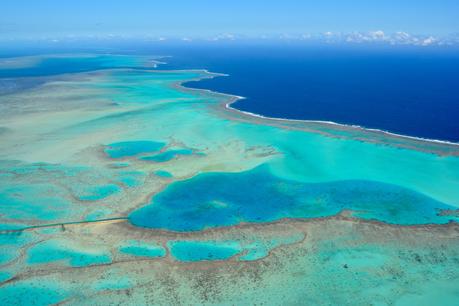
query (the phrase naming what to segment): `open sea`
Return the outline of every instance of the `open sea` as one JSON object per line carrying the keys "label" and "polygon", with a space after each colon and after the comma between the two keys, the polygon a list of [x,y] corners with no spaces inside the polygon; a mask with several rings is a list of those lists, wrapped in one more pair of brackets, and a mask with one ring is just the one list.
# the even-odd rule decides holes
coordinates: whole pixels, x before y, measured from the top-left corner
{"label": "open sea", "polygon": [[195,68],[228,74],[230,76],[187,83],[187,86],[207,89],[246,97],[231,105],[237,109],[270,117],[294,119],[331,121],[342,124],[355,125],[416,137],[459,142],[459,52],[446,49],[435,49],[388,47],[375,48],[311,47],[293,45],[289,46],[240,46],[234,45],[229,47],[201,46],[182,47],[165,51],[173,57],[164,59],[167,65],[161,65],[159,69],[180,69]]}
{"label": "open sea", "polygon": [[[416,137],[454,142],[459,142],[459,50],[450,48],[425,48],[375,46],[371,47],[316,46],[293,44],[250,44],[230,43],[184,44],[175,45],[121,45],[97,52],[119,54],[140,54],[152,56],[168,56],[161,59],[164,63],[157,68],[163,70],[186,69],[206,69],[212,72],[224,73],[230,76],[186,83],[188,87],[201,88],[246,97],[231,106],[237,109],[269,117],[292,119],[330,121],[342,124],[355,125]],[[98,58],[72,59],[70,66],[65,58],[50,58],[33,67],[4,70],[0,70],[0,91],[8,91],[11,85],[8,78],[26,76],[53,75],[111,68],[105,61],[106,54]],[[120,56],[116,67],[140,66]],[[40,81],[28,78],[18,85],[28,87]],[[3,56],[15,56],[6,52]],[[79,52],[88,52],[83,47]],[[35,51],[44,54],[43,50]]]}

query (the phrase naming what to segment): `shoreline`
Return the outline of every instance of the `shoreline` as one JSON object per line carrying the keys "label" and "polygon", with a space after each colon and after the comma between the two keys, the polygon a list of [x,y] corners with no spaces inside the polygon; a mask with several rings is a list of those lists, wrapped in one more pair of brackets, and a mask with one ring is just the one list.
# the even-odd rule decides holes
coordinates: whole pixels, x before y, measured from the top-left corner
{"label": "shoreline", "polygon": [[[184,72],[188,71],[195,72],[203,72],[203,77],[180,82],[176,84],[186,90],[200,91],[220,96],[225,96],[227,100],[220,104],[227,111],[247,116],[253,119],[261,119],[270,122],[276,122],[288,124],[291,123],[306,124],[314,124],[322,127],[336,129],[334,130],[361,132],[368,134],[373,134],[394,139],[407,140],[413,141],[419,144],[438,145],[451,147],[455,154],[441,154],[436,151],[438,150],[423,150],[419,148],[416,150],[442,155],[448,155],[459,156],[459,142],[454,142],[446,140],[432,139],[400,134],[376,128],[368,128],[360,125],[344,124],[331,121],[294,119],[270,117],[246,111],[241,110],[231,105],[240,100],[246,99],[246,97],[225,93],[223,93],[209,89],[198,88],[187,86],[187,83],[222,76],[230,76],[229,74],[213,72],[211,72],[206,69],[180,69],[178,70],[154,70],[152,71],[167,72]],[[402,145],[395,143],[383,143],[399,147],[403,147]],[[362,141],[371,143],[372,141],[360,139],[357,139]],[[409,148],[416,149],[410,146]]]}
{"label": "shoreline", "polygon": [[[246,116],[245,120],[250,121],[263,120],[260,124],[274,125],[285,128],[295,128],[337,138],[346,138],[353,139],[364,142],[380,144],[403,148],[445,156],[459,156],[459,142],[454,142],[446,140],[432,139],[414,136],[400,134],[376,128],[368,128],[360,125],[344,124],[331,121],[319,120],[311,120],[270,117],[255,113],[241,110],[231,105],[246,97],[200,88],[195,88],[187,85],[187,83],[212,78],[231,75],[225,73],[211,72],[206,69],[160,69],[158,67],[166,63],[157,60],[170,56],[159,56],[155,58],[155,66],[142,68],[130,67],[100,68],[88,71],[76,72],[68,72],[51,76],[33,77],[22,77],[24,78],[45,79],[49,81],[54,78],[63,78],[95,73],[124,70],[129,70],[160,73],[178,73],[189,72],[200,73],[201,75],[195,78],[177,82],[174,87],[182,90],[203,92],[226,98],[224,102],[218,104],[225,110],[230,113],[237,114],[239,117]],[[341,132],[353,133],[363,133],[360,135],[343,135],[335,132]],[[429,146],[435,146],[432,148],[422,148],[423,145]],[[375,135],[382,138],[369,139]],[[303,126],[296,126],[292,124],[299,124]],[[401,141],[412,141],[405,143]],[[324,131],[319,129],[324,127]]]}
{"label": "shoreline", "polygon": [[[198,82],[202,80],[202,79],[197,79],[184,82],[181,85],[186,88],[197,90],[201,90],[216,94],[223,95],[230,97],[231,101],[225,103],[225,108],[229,110],[239,112],[243,114],[257,118],[275,121],[301,123],[312,123],[317,124],[332,125],[347,128],[353,128],[365,131],[374,132],[390,136],[425,142],[450,145],[459,147],[459,142],[416,136],[401,134],[378,128],[371,128],[356,124],[347,124],[324,120],[298,119],[294,119],[279,117],[272,117],[248,111],[245,111],[232,106],[231,105],[240,100],[246,99],[247,97],[215,91],[211,89],[197,88],[189,87],[185,86],[185,83],[194,81]],[[190,71],[203,72],[209,76],[204,78],[204,79],[222,76],[226,77],[230,77],[231,75],[227,73],[211,72],[206,69],[201,69],[177,69],[173,70],[165,69],[166,70],[157,69],[157,71]],[[160,65],[167,64],[167,62],[158,62],[159,65],[153,68],[158,68]],[[158,58],[165,58],[174,57],[170,55],[171,56],[163,56]]]}
{"label": "shoreline", "polygon": [[397,137],[405,138],[415,140],[427,142],[459,146],[459,142],[454,142],[446,140],[433,139],[407,135],[395,133],[390,131],[376,128],[370,128],[363,126],[359,125],[338,123],[333,121],[318,120],[300,119],[292,119],[277,117],[271,117],[247,111],[244,111],[237,108],[230,106],[238,101],[247,98],[240,96],[234,96],[238,98],[233,101],[226,103],[225,106],[227,109],[240,112],[247,115],[263,119],[286,122],[312,123],[325,124],[359,129],[367,131],[375,132]]}
{"label": "shoreline", "polygon": [[[371,128],[356,124],[347,124],[324,120],[296,119],[277,117],[272,117],[248,111],[241,110],[231,105],[240,100],[246,99],[246,97],[215,91],[211,89],[188,87],[185,84],[189,82],[198,81],[205,79],[217,77],[230,77],[231,75],[226,73],[212,72],[206,69],[202,69],[198,68],[194,69],[158,69],[160,66],[168,63],[160,60],[169,58],[174,56],[168,55],[154,56],[140,55],[140,57],[149,58],[149,62],[154,65],[140,68],[130,67],[100,68],[81,72],[71,72],[55,75],[55,76],[90,73],[106,70],[121,70],[125,69],[130,70],[151,70],[157,72],[195,72],[204,73],[204,77],[181,82],[182,87],[193,90],[199,90],[220,95],[227,96],[230,100],[223,105],[226,109],[256,118],[272,121],[291,123],[309,123],[339,127],[343,129],[355,129],[367,132],[372,132],[398,138],[407,139],[436,144],[443,144],[451,146],[459,147],[459,142],[401,134],[378,128]],[[100,55],[107,55],[124,56],[129,57],[130,55],[107,52],[99,54],[83,53],[55,54],[37,55],[13,57],[2,59],[24,59],[46,57],[70,57],[75,55],[89,57]],[[42,77],[31,77],[33,78],[43,78]],[[31,78],[29,77],[21,77],[24,78]]]}
{"label": "shoreline", "polygon": [[[294,119],[279,117],[275,117],[267,116],[248,111],[245,111],[232,106],[232,104],[236,103],[237,101],[246,99],[247,97],[230,94],[223,93],[209,89],[202,89],[203,90],[219,94],[226,95],[233,98],[233,99],[225,104],[225,108],[258,118],[270,120],[275,121],[287,122],[310,123],[316,123],[320,124],[333,125],[343,127],[353,128],[362,130],[380,133],[392,136],[427,142],[444,144],[451,145],[459,147],[459,142],[455,142],[447,140],[434,139],[408,135],[396,133],[391,131],[377,128],[371,128],[356,124],[348,124],[340,123],[332,121],[324,120],[300,119]],[[203,71],[211,75],[211,78],[221,76],[228,77],[231,75],[224,73],[218,73],[210,72],[205,69],[201,70],[197,69],[197,71]],[[201,88],[191,88],[194,89],[199,89]]]}

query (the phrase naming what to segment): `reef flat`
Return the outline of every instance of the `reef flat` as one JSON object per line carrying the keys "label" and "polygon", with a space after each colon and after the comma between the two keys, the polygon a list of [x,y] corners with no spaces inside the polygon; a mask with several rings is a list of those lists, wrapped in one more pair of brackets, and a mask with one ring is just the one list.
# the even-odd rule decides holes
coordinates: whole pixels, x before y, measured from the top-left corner
{"label": "reef flat", "polygon": [[54,70],[53,57],[15,58],[0,67],[2,76],[11,72],[10,84],[33,77],[33,86],[19,86],[0,95],[0,300],[3,305],[35,303],[41,305],[59,303],[75,305],[122,303],[130,305],[153,304],[273,304],[405,305],[418,304],[455,305],[459,299],[459,230],[457,210],[459,206],[459,146],[451,143],[432,142],[353,127],[326,123],[277,120],[252,116],[227,108],[238,97],[183,87],[182,83],[220,75],[198,70],[162,71],[151,69],[153,59],[144,57],[78,55],[58,57],[58,64],[67,67]]}

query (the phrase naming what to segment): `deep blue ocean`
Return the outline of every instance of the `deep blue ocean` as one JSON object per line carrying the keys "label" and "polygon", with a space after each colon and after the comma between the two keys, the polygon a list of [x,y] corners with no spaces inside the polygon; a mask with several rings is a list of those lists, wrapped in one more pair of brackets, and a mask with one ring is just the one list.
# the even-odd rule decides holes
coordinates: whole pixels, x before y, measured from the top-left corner
{"label": "deep blue ocean", "polygon": [[[309,46],[294,44],[202,44],[182,44],[176,45],[118,45],[101,52],[128,54],[170,55],[162,61],[168,62],[158,69],[200,69],[229,74],[229,76],[187,83],[186,86],[207,89],[247,97],[232,105],[238,109],[271,117],[312,120],[321,120],[379,129],[410,136],[459,142],[459,49],[386,46],[360,47],[326,46]],[[74,60],[70,63],[61,59],[51,59],[34,68],[0,71],[0,78],[57,74],[69,72],[80,72],[104,68],[97,60]],[[89,52],[83,48],[78,51],[73,47],[62,52]],[[29,53],[59,53],[54,50],[44,50]],[[14,51],[0,56],[14,56]],[[4,78],[4,86],[11,86]]]}
{"label": "deep blue ocean", "polygon": [[459,52],[445,49],[401,48],[394,47],[374,48],[357,48],[286,46],[234,46],[225,48],[207,47],[192,47],[170,50],[173,57],[165,59],[169,64],[161,66],[161,69],[205,68],[211,71],[229,74],[231,76],[187,83],[189,87],[202,88],[247,97],[237,102],[232,107],[266,116],[293,119],[321,120],[380,129],[400,134],[426,138],[459,142]]}

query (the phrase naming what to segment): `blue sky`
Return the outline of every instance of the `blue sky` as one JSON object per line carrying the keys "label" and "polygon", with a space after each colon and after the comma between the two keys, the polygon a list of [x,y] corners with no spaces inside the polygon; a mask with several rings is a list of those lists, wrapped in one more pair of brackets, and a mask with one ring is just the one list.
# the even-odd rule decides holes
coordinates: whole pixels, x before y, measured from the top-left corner
{"label": "blue sky", "polygon": [[213,0],[189,0],[185,1],[171,0],[158,1],[134,0],[123,1],[111,0],[80,0],[76,1],[54,0],[0,0],[0,38],[16,39],[29,38],[95,35],[109,35],[142,36],[142,35],[206,37],[224,33],[233,33],[251,36],[257,36],[265,34],[296,34],[305,33],[371,31],[381,30],[387,33],[400,31],[417,34],[434,35],[447,35],[459,32],[459,0],[329,0],[303,1],[285,0],[280,1],[240,0],[223,1]]}

